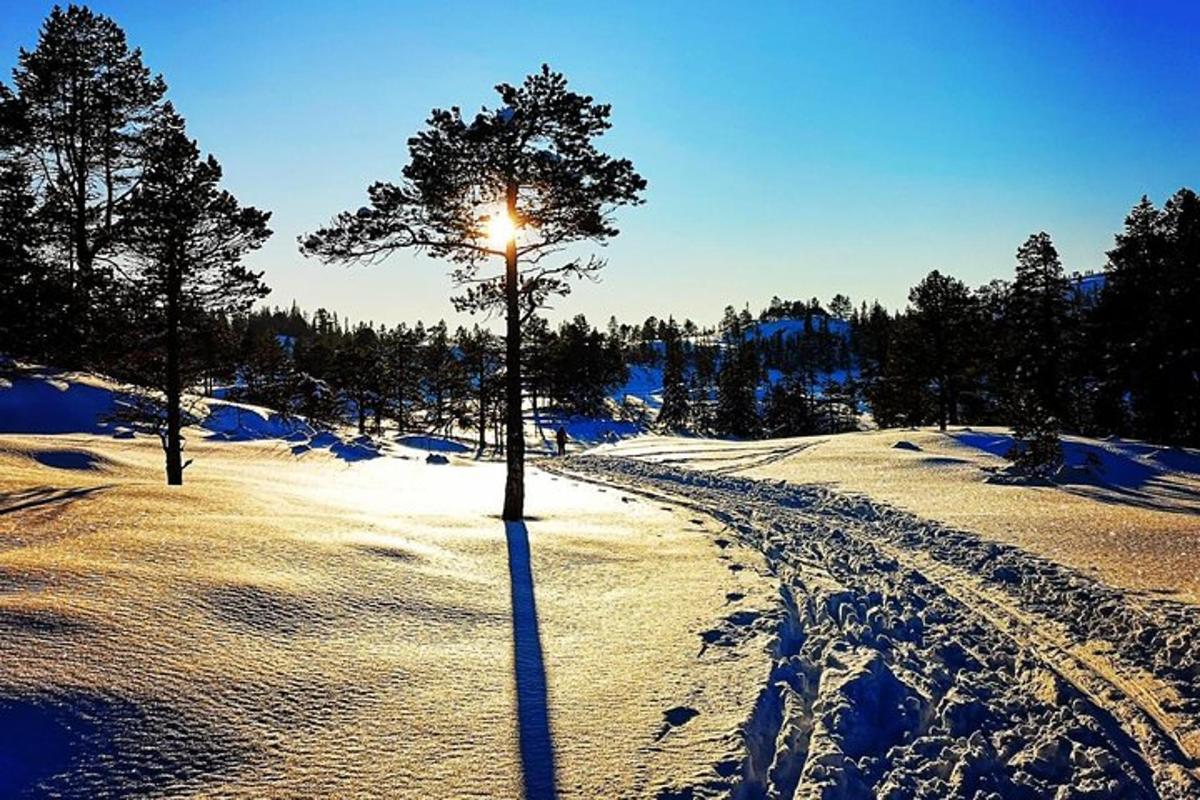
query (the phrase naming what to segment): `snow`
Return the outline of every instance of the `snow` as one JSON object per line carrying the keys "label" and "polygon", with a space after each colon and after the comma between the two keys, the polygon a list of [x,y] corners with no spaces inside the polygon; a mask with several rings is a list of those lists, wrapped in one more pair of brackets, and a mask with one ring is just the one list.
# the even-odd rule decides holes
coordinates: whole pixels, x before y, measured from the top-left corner
{"label": "snow", "polygon": [[[1177,448],[1164,448],[1140,442],[1113,438],[1103,441],[1065,435],[1062,439],[1064,467],[1057,479],[1061,484],[1090,483],[1103,487],[1126,490],[1139,490],[1161,478],[1177,473],[1186,477],[1200,478],[1200,451]],[[963,444],[997,456],[1005,457],[1015,444],[1012,436],[1004,431],[981,432],[958,431],[951,433],[952,438]]]}
{"label": "snow", "polygon": [[112,386],[97,378],[49,369],[29,368],[7,377],[5,386],[0,387],[0,433],[68,434],[73,433],[102,433],[111,431],[112,425],[104,420],[117,410],[116,397]]}
{"label": "snow", "polygon": [[[1007,429],[913,429],[749,442],[644,435],[636,422],[546,415],[526,421],[536,444],[563,423],[579,456],[532,459],[527,469],[528,520],[505,525],[496,518],[505,468],[452,436],[408,435],[389,440],[325,431],[259,407],[200,397],[199,425],[187,428],[189,466],[183,487],[163,486],[160,442],[103,424],[121,388],[95,377],[25,368],[0,387],[0,693],[0,796],[708,797],[1037,796],[1188,797],[1200,793],[1200,649],[1200,452],[1116,439],[1066,438],[1064,474],[1041,488],[987,483],[1012,441]],[[631,374],[626,396],[653,399],[655,373]]]}
{"label": "snow", "polygon": [[[128,388],[98,376],[22,365],[0,386],[0,434],[35,434],[46,435],[79,434],[108,435],[119,440],[133,438],[136,434],[129,427],[113,419],[113,415],[128,403]],[[188,400],[189,411],[198,416],[198,425],[190,435],[214,441],[237,442],[272,440],[289,443],[292,455],[301,456],[316,450],[325,450],[343,461],[354,461],[377,457],[380,453],[380,445],[368,438],[316,431],[302,418],[285,416],[264,407],[212,398],[193,397]]]}
{"label": "snow", "polygon": [[[719,525],[627,494],[528,470],[529,522],[513,530],[496,519],[505,472],[502,464],[454,457],[436,468],[389,446],[375,459],[336,459],[334,448],[366,446],[328,433],[290,442],[295,429],[250,408],[218,403],[213,428],[188,428],[189,466],[183,488],[162,486],[162,454],[156,437],[115,439],[106,433],[0,434],[0,639],[5,642],[0,682],[0,796],[443,797],[515,797],[549,779],[563,798],[654,796],[714,779],[713,765],[738,758],[738,735],[768,667],[768,629],[747,628],[737,642],[698,656],[704,635],[736,611],[763,613],[775,600],[759,554],[721,539]],[[312,447],[296,458],[292,446]]]}
{"label": "snow", "polygon": [[[742,474],[765,480],[827,485],[844,492],[865,495],[929,519],[1016,546],[1102,578],[1109,585],[1200,604],[1200,453],[1194,450],[1166,449],[1143,442],[1064,437],[1068,465],[1086,465],[1089,452],[1099,459],[1101,470],[1084,473],[1070,469],[1050,487],[996,485],[987,481],[994,471],[1005,467],[1012,434],[1005,428],[953,428],[946,434],[930,428],[877,431],[776,440],[736,442],[692,438],[644,436],[596,452],[699,469]],[[894,448],[901,441],[920,449]]]}
{"label": "snow", "polygon": [[[1171,575],[1173,600],[1195,590],[1200,482],[1159,488],[1148,500],[1165,504],[1153,513],[1121,496],[1081,499],[1066,487],[1032,488],[988,485],[982,478],[990,457],[937,432],[908,430],[749,443],[654,437],[619,444],[561,464],[560,470],[715,516],[743,544],[761,550],[782,589],[773,667],[744,730],[747,748],[738,796],[767,797],[1200,797],[1200,777],[1193,768],[1200,749],[1200,648],[1200,606],[1146,596],[1143,570],[1165,575],[1154,551],[1127,551],[1107,565],[1120,580],[1061,562],[1095,555],[1082,548],[1099,533],[1089,511],[1124,527],[1102,538],[1102,546],[1184,544],[1190,569]],[[883,495],[914,508],[940,501],[993,523],[973,531],[950,527],[882,500]],[[1031,522],[1041,537],[1013,545],[1003,526]],[[704,638],[715,645],[731,640],[738,626],[733,617]],[[1064,504],[1083,537],[1051,517],[1049,510]],[[920,449],[895,448],[903,440]],[[1186,512],[1182,527],[1169,526]],[[971,474],[970,490],[959,484]]]}
{"label": "snow", "polygon": [[313,435],[313,429],[298,418],[287,418],[269,409],[247,404],[213,400],[206,403],[208,413],[199,425],[211,433],[209,438],[219,438],[229,441],[243,441],[263,439],[281,439],[295,441],[307,439]]}
{"label": "snow", "polygon": [[[756,323],[746,330],[746,338],[758,337],[766,339],[771,338],[778,334],[785,338],[805,335],[805,321],[801,319],[793,319],[789,318]],[[848,320],[829,317],[827,321],[828,331],[832,334],[843,337],[849,337],[850,328]],[[821,322],[825,318],[818,314],[812,317],[812,331],[817,332],[821,330]]]}
{"label": "snow", "polygon": [[472,449],[461,442],[449,438],[424,435],[403,435],[396,439],[397,443],[405,447],[431,452],[452,453],[467,453]]}
{"label": "snow", "polygon": [[642,365],[630,365],[628,380],[611,395],[619,405],[628,399],[636,401],[645,407],[656,411],[661,408],[663,385],[663,371],[661,367],[653,367]]}

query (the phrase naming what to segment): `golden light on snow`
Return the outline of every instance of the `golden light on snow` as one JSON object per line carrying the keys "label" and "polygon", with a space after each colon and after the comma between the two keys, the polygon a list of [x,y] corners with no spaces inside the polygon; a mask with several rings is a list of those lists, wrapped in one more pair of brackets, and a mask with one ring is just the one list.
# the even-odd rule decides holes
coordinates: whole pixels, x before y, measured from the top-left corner
{"label": "golden light on snow", "polygon": [[504,248],[515,237],[517,230],[516,224],[504,209],[495,214],[489,219],[487,227],[488,240],[491,245],[498,249]]}

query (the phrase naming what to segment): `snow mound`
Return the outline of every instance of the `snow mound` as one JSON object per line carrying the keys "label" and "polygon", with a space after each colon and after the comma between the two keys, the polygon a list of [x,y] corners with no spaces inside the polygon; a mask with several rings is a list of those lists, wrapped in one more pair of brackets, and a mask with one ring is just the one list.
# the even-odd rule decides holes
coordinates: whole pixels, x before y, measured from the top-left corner
{"label": "snow mound", "polygon": [[7,374],[0,386],[0,433],[42,435],[83,433],[88,434],[108,434],[115,429],[110,420],[118,409],[119,391],[115,385],[97,377],[48,369],[21,368],[18,372]]}
{"label": "snow mound", "polygon": [[[81,434],[108,435],[121,439],[134,438],[135,432],[115,417],[129,405],[130,389],[101,376],[26,365],[9,365],[0,377],[0,434],[33,435]],[[267,408],[217,399],[192,397],[186,402],[185,417],[198,424],[208,440],[234,442],[268,440],[293,442],[292,453],[301,455],[315,449],[326,449],[343,461],[357,461],[380,456],[379,446],[368,437],[360,437],[347,441],[335,434],[317,432],[304,418],[282,414]],[[103,466],[88,453],[54,450],[33,456],[47,467],[70,470],[92,470]]]}
{"label": "snow mound", "polygon": [[[1062,444],[1064,460],[1062,467],[1055,476],[1055,482],[1063,484],[1090,484],[1127,489],[1138,489],[1166,474],[1200,475],[1200,452],[1182,448],[1163,448],[1141,442],[1112,437],[1103,441],[1082,439],[1075,437],[1063,437]],[[949,434],[956,442],[1005,458],[1015,442],[1008,433],[962,431]]]}
{"label": "snow mound", "polygon": [[619,406],[628,400],[639,402],[647,408],[655,410],[661,408],[663,387],[663,368],[641,365],[634,365],[629,367],[628,380],[611,395]]}
{"label": "snow mound", "polygon": [[450,453],[465,453],[471,451],[467,445],[449,438],[427,435],[406,435],[397,438],[397,443],[405,447],[422,450],[429,452]]}
{"label": "snow mound", "polygon": [[207,402],[208,414],[200,423],[201,427],[211,432],[210,438],[237,441],[268,439],[282,439],[298,441],[313,436],[314,430],[304,421],[295,417],[286,417],[268,409],[249,405],[223,401],[211,400]]}

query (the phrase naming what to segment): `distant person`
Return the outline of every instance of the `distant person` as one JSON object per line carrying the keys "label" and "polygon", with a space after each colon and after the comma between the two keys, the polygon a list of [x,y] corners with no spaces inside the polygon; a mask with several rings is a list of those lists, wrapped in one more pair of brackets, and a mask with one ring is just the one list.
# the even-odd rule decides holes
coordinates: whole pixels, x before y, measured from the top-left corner
{"label": "distant person", "polygon": [[556,439],[558,452],[558,456],[562,457],[566,455],[567,434],[564,427],[558,426],[556,433]]}

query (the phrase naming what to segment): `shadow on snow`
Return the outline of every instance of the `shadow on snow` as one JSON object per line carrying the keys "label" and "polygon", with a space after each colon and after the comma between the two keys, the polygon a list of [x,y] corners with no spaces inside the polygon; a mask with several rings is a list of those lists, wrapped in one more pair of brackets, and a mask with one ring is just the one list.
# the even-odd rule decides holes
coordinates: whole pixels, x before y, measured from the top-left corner
{"label": "shadow on snow", "polygon": [[525,800],[552,800],[557,797],[553,746],[549,724],[546,674],[540,638],[530,559],[528,532],[524,522],[505,522],[510,573],[515,681],[517,698],[518,729]]}

